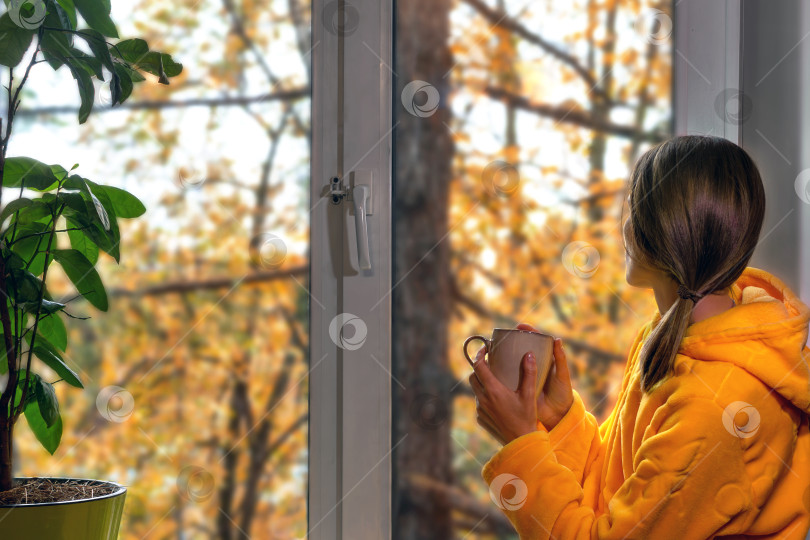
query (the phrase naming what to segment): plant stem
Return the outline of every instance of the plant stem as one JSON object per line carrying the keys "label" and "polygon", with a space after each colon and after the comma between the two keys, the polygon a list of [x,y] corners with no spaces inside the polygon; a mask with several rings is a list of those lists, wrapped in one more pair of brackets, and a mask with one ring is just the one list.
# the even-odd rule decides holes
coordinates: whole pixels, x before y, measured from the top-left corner
{"label": "plant stem", "polygon": [[[6,387],[0,396],[0,492],[10,490],[13,486],[12,469],[13,431],[16,420],[14,399],[19,381],[19,368],[17,364],[16,345],[13,338],[8,302],[9,298],[6,276],[5,258],[0,252],[0,320],[3,330],[3,345],[5,349],[5,359],[8,365],[8,377]],[[8,114],[5,127],[5,134],[0,133],[0,205],[2,201],[2,186],[6,156],[13,126],[14,115],[19,104],[19,96],[39,53],[39,39],[22,79],[13,93],[13,68],[9,68],[8,103]],[[26,381],[24,392],[28,386],[27,381],[28,371],[26,371]],[[4,243],[0,237],[0,246]],[[14,328],[18,333],[21,328]]]}
{"label": "plant stem", "polygon": [[[46,281],[49,265],[48,261],[56,232],[56,224],[60,215],[65,206],[63,203],[54,215],[52,215],[52,226],[51,233],[45,253],[45,259],[42,280],[42,286],[40,290],[39,299],[32,329],[31,338],[29,345],[26,367],[26,374],[30,373],[30,367],[32,360],[37,332],[46,285]],[[20,404],[14,412],[13,419],[15,421],[23,411],[30,386],[26,384],[23,388]]]}

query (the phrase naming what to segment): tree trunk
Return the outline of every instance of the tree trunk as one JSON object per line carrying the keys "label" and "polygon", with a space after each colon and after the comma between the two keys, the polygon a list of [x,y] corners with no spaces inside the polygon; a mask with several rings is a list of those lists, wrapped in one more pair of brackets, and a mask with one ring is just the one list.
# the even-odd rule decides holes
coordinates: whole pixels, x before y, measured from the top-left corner
{"label": "tree trunk", "polygon": [[[393,310],[393,364],[396,378],[404,387],[394,384],[394,445],[408,435],[394,452],[393,532],[395,538],[402,540],[445,540],[454,537],[451,500],[436,493],[427,496],[407,490],[407,479],[415,475],[424,475],[449,485],[453,485],[451,440],[450,433],[451,389],[455,382],[448,374],[447,330],[451,309],[448,230],[448,197],[454,148],[450,128],[449,83],[452,58],[448,45],[450,0],[402,0],[397,3],[395,57],[396,82],[394,104],[396,122],[393,203],[394,252],[392,306]],[[435,111],[417,116],[403,107],[400,97],[405,86],[417,80],[427,82],[439,92],[440,100]],[[425,92],[418,92],[413,99],[417,106],[425,105]]]}

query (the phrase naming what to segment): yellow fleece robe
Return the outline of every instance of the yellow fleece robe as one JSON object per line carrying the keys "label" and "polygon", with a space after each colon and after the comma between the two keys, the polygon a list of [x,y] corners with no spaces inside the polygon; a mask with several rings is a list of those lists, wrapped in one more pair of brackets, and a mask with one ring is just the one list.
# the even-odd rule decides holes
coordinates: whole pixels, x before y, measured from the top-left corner
{"label": "yellow fleece robe", "polygon": [[731,289],[736,305],[724,312],[690,325],[680,346],[671,376],[646,396],[640,389],[638,354],[643,341],[662,316],[658,312],[641,329],[633,342],[614,411],[600,426],[575,390],[573,406],[550,432],[538,421],[537,431],[518,437],[501,448],[481,470],[493,501],[511,521],[522,539],[672,539],[743,538],[804,539],[810,527],[810,351],[807,347],[809,310],[783,282],[763,270],[748,267]]}

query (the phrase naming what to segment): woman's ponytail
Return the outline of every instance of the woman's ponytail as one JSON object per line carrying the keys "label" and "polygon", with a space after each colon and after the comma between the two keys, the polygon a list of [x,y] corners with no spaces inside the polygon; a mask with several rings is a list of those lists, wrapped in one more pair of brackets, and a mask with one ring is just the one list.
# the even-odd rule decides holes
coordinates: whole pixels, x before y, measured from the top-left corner
{"label": "woman's ponytail", "polygon": [[692,300],[678,297],[668,310],[662,316],[658,323],[651,331],[644,343],[640,352],[641,386],[643,391],[648,392],[657,383],[662,380],[671,372],[680,343],[688,326],[694,304]]}

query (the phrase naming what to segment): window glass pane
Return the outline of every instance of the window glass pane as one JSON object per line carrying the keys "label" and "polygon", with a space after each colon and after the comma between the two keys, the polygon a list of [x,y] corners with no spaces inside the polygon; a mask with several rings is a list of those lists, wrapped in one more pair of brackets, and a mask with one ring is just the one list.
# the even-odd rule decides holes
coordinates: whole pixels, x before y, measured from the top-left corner
{"label": "window glass pane", "polygon": [[[85,391],[56,384],[64,423],[62,445],[51,458],[21,422],[16,431],[18,474],[112,479],[129,487],[120,538],[301,538],[306,532],[308,271],[310,7],[308,0],[268,3],[220,1],[112,2],[113,15],[122,38],[142,36],[154,50],[165,50],[183,65],[183,73],[165,86],[149,75],[123,106],[110,110],[110,81],[95,84],[95,110],[84,125],[77,124],[78,91],[69,71],[39,63],[31,72],[9,152],[69,168],[78,162],[81,176],[129,190],[146,204],[146,215],[121,223],[121,264],[102,254],[98,267],[110,295],[110,311],[102,313],[79,300],[69,303],[67,362],[85,381]],[[60,298],[72,296],[69,284],[54,268],[53,293]]]}
{"label": "window glass pane", "polygon": [[[672,8],[669,2],[464,0],[456,3],[421,0],[398,0],[396,8],[395,171],[394,209],[395,241],[393,306],[395,395],[394,443],[402,441],[395,451],[394,538],[516,538],[509,522],[491,500],[480,470],[501,445],[476,423],[476,404],[467,378],[472,370],[461,352],[465,338],[479,333],[490,338],[493,328],[513,328],[522,321],[564,340],[574,385],[600,423],[611,412],[633,335],[656,311],[650,293],[627,286],[620,220],[630,165],[648,146],[671,135]],[[482,342],[470,343],[473,358]]]}

